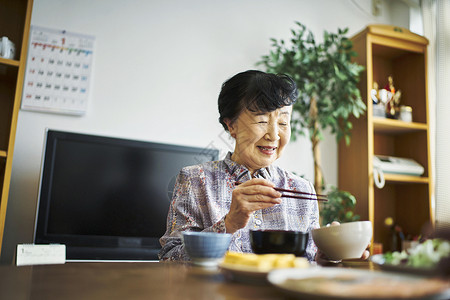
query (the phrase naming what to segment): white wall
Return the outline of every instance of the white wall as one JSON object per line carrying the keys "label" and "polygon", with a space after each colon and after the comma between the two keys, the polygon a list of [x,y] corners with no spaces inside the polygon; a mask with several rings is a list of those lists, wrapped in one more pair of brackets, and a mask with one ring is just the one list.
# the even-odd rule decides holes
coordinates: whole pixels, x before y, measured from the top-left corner
{"label": "white wall", "polygon": [[[404,27],[408,27],[407,8],[402,2],[393,3],[383,2],[380,17],[371,16],[371,0],[319,0],[315,1],[301,0],[167,0],[163,1],[127,0],[34,0],[32,25],[61,29],[95,36],[94,67],[90,104],[87,114],[80,117],[24,111],[20,111],[19,115],[10,194],[1,262],[10,263],[13,259],[16,244],[32,242],[39,176],[45,128],[194,146],[219,148],[224,154],[230,146],[221,140],[225,135],[218,121],[217,98],[222,82],[239,71],[254,68],[257,61],[269,51],[271,37],[288,39],[295,20],[304,23],[319,37],[324,30],[335,32],[337,28],[350,27],[350,36],[363,29],[367,24],[376,23],[392,24]],[[313,165],[310,144],[305,138],[290,144],[278,164],[309,179],[313,180]],[[327,136],[322,145],[323,169],[328,183],[337,184],[337,149],[334,137]],[[391,16],[393,4],[396,11],[405,13]]]}

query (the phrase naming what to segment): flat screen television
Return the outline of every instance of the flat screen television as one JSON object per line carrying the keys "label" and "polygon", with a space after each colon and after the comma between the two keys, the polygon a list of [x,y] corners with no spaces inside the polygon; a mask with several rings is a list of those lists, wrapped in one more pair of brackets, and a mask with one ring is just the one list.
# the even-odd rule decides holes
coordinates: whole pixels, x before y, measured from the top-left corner
{"label": "flat screen television", "polygon": [[218,159],[218,150],[131,140],[84,134],[51,130],[47,130],[41,171],[34,239],[34,244],[66,244],[66,260],[156,260],[160,249],[159,238],[164,234],[166,227],[166,220],[172,193],[177,174],[182,167]]}

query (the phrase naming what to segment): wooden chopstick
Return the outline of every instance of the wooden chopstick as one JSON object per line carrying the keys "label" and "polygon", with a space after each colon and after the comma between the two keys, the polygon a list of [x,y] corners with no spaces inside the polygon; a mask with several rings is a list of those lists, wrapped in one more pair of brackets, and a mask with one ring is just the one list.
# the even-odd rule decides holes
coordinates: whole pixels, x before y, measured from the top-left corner
{"label": "wooden chopstick", "polygon": [[[309,193],[293,190],[275,187],[274,189],[280,192],[291,193],[295,195],[286,194],[282,193],[281,197],[284,198],[293,198],[306,200],[321,201],[328,201],[327,196],[328,195],[323,195],[319,194]],[[239,185],[241,183],[236,181],[235,185]]]}
{"label": "wooden chopstick", "polygon": [[281,188],[275,187],[274,189],[281,192],[287,192],[295,194],[299,194],[311,196],[323,197],[327,197],[327,195],[323,195],[319,194],[309,193],[293,190]]}
{"label": "wooden chopstick", "polygon": [[329,200],[326,198],[319,198],[321,197],[312,198],[307,196],[297,195],[282,194],[281,197],[282,198],[293,198],[307,200],[319,201],[323,201],[325,202]]}
{"label": "wooden chopstick", "polygon": [[303,192],[299,191],[280,188],[275,187],[274,189],[280,192],[284,192],[296,194],[300,194],[298,195],[282,194],[281,198],[292,198],[308,200],[327,201],[328,201],[327,196],[327,195],[316,194]]}

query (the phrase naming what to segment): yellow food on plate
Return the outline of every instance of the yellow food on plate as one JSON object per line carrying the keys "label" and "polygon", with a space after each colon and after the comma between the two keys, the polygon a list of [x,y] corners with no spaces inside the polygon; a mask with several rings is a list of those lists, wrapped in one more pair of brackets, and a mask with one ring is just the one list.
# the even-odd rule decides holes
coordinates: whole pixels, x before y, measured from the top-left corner
{"label": "yellow food on plate", "polygon": [[262,254],[244,253],[232,252],[228,251],[225,256],[223,262],[224,264],[245,266],[254,267],[260,270],[269,270],[279,268],[305,268],[309,267],[309,263],[307,259],[303,257],[297,257],[292,254]]}

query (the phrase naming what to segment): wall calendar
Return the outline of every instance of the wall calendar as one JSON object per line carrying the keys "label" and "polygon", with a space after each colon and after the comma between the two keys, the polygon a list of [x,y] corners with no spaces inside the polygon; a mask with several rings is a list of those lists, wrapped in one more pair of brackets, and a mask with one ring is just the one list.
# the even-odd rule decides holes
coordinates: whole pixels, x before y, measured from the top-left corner
{"label": "wall calendar", "polygon": [[90,87],[95,37],[35,26],[31,25],[27,61],[24,80],[21,108],[27,110],[78,115],[84,115],[87,110]]}

